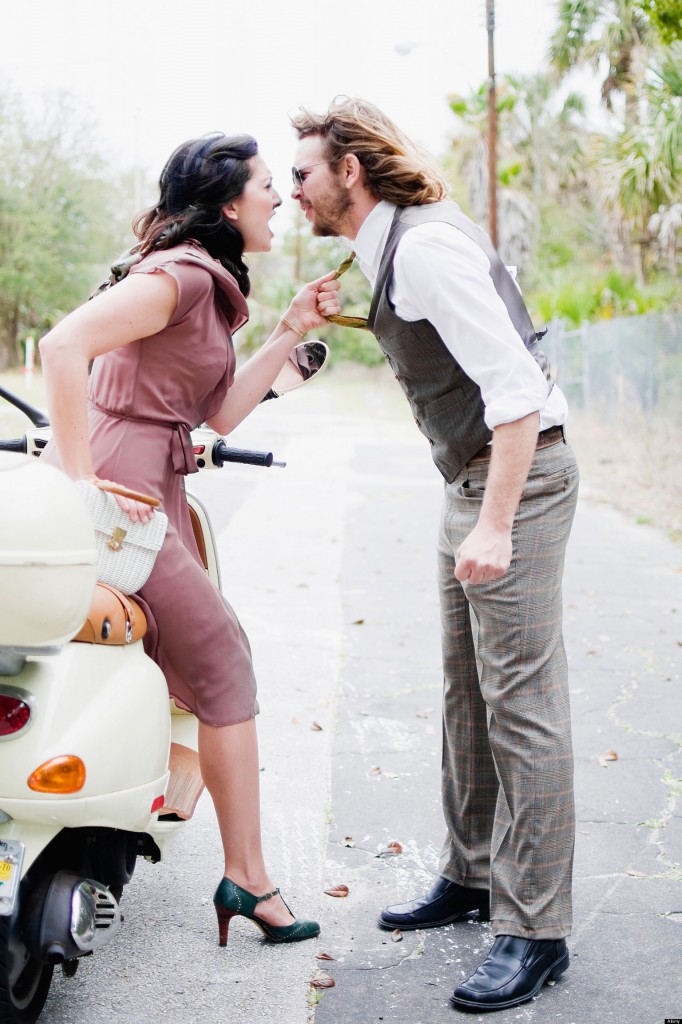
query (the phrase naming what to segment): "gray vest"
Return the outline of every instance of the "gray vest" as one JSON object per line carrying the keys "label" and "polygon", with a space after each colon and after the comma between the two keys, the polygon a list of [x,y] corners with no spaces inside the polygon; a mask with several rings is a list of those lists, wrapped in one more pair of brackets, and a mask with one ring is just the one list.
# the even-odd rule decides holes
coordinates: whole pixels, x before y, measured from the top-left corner
{"label": "gray vest", "polygon": [[418,427],[431,443],[433,460],[446,481],[451,482],[466,463],[487,444],[492,435],[484,420],[484,404],[479,387],[463,370],[428,319],[408,323],[397,316],[388,298],[396,249],[401,238],[410,227],[429,222],[441,222],[452,224],[480,246],[490,261],[490,275],[496,290],[506,306],[515,329],[549,380],[547,360],[537,343],[538,337],[516,284],[500,259],[486,233],[468,218],[450,200],[437,203],[397,209],[382,256],[368,320],[368,327],[374,333],[409,401]]}

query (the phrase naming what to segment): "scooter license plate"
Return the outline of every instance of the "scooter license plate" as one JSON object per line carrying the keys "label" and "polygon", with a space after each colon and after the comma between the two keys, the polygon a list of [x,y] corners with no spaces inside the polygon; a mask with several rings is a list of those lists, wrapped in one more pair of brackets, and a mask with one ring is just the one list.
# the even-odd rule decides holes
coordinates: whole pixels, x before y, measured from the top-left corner
{"label": "scooter license plate", "polygon": [[14,910],[21,877],[21,870],[25,848],[23,843],[15,840],[0,840],[0,915],[11,915]]}

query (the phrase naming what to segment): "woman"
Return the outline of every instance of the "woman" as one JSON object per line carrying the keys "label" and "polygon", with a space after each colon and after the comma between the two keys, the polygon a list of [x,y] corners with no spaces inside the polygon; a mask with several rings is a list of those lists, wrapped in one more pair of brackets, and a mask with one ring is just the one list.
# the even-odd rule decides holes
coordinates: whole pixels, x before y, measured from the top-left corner
{"label": "woman", "polygon": [[[293,349],[309,330],[326,324],[326,315],[338,313],[337,283],[328,276],[303,288],[294,298],[269,339],[236,373],[231,335],[248,319],[249,274],[242,254],[271,250],[270,220],[281,201],[252,137],[215,134],[184,143],[172,154],[161,175],[159,203],[138,217],[134,225],[141,257],[124,279],[67,316],[39,343],[54,439],[42,457],[60,466],[73,479],[105,480],[159,496],[169,520],[167,535],[151,576],[138,595],[150,621],[144,649],[162,668],[175,701],[199,718],[199,756],[203,779],[214,801],[225,853],[225,874],[214,896],[222,945],[226,943],[229,920],[237,912],[255,921],[273,942],[293,942],[320,934],[317,922],[295,920],[268,876],[261,847],[257,742],[254,717],[258,709],[249,645],[234,613],[207,578],[200,563],[184,495],[184,474],[196,470],[189,432],[203,421],[222,435],[230,432],[262,400]],[[152,513],[148,506],[117,495],[116,499],[133,521],[146,521]],[[88,365],[94,359],[94,368],[88,385]]]}

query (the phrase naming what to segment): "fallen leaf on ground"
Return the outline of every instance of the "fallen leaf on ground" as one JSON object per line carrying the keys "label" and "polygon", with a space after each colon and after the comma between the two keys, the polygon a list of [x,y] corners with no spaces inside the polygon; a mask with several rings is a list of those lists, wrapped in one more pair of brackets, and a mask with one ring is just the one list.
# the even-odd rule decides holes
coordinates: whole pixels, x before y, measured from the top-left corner
{"label": "fallen leaf on ground", "polygon": [[391,938],[393,942],[398,942],[403,940],[403,936],[400,929],[395,929],[391,934]]}
{"label": "fallen leaf on ground", "polygon": [[349,889],[347,885],[341,884],[328,889],[324,890],[325,894],[338,898],[347,897],[349,893]]}
{"label": "fallen leaf on ground", "polygon": [[314,720],[311,724],[311,730],[314,731],[323,731],[323,727],[318,723]]}
{"label": "fallen leaf on ground", "polygon": [[358,619],[354,620],[352,624],[357,625],[364,624],[365,621],[363,617]]}
{"label": "fallen leaf on ground", "polygon": [[632,869],[628,869],[625,873],[629,876],[636,877],[641,877],[639,878],[647,877],[645,873],[637,870]]}
{"label": "fallen leaf on ground", "polygon": [[382,774],[382,770],[381,768],[377,766],[372,769],[369,774],[373,776],[378,776]]}
{"label": "fallen leaf on ground", "polygon": [[354,840],[352,836],[345,836],[343,842],[343,846],[351,848],[355,846]]}
{"label": "fallen leaf on ground", "polygon": [[599,764],[603,767],[608,767],[608,762],[617,761],[618,759],[618,755],[615,751],[611,750],[606,752],[597,758]]}
{"label": "fallen leaf on ground", "polygon": [[402,853],[403,851],[402,845],[397,841],[392,841],[375,856],[380,857],[396,856]]}
{"label": "fallen leaf on ground", "polygon": [[411,960],[417,959],[423,956],[425,951],[425,940],[422,938],[411,952],[406,959]]}
{"label": "fallen leaf on ground", "polygon": [[328,961],[332,961],[336,959],[326,952],[323,952],[316,955],[316,959],[321,960]]}
{"label": "fallen leaf on ground", "polygon": [[319,989],[331,988],[335,986],[335,981],[331,977],[324,975],[324,976],[313,978],[310,983],[311,987]]}

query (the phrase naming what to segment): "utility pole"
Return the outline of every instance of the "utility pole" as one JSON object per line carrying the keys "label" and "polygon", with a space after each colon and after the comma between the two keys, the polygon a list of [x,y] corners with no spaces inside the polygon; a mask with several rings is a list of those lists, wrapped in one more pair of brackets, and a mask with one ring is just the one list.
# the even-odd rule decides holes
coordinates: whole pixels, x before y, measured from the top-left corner
{"label": "utility pole", "polygon": [[488,41],[488,190],[489,234],[493,245],[496,249],[498,242],[497,219],[497,122],[494,50],[495,10],[494,0],[486,0],[486,25]]}

